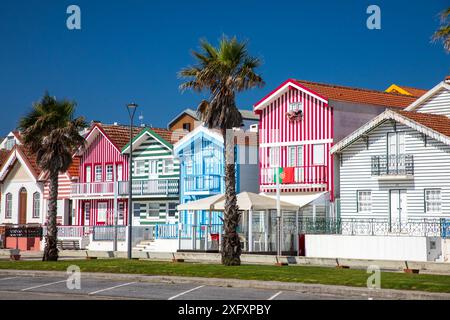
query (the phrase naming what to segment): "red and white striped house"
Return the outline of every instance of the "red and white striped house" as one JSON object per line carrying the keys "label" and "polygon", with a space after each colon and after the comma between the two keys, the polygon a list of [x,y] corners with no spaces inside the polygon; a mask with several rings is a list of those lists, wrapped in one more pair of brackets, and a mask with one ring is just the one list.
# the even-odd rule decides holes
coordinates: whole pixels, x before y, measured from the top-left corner
{"label": "red and white striped house", "polygon": [[[123,225],[127,225],[128,205],[126,188],[128,177],[128,156],[121,153],[122,148],[129,142],[129,127],[118,125],[107,125],[95,123],[87,134],[85,147],[80,149],[75,156],[79,158],[79,182],[71,184],[71,199],[77,202],[77,215],[75,224],[80,225],[113,225],[115,208],[117,208],[118,218],[118,224]],[[140,132],[140,128],[134,128],[133,136]]]}
{"label": "red and white striped house", "polygon": [[339,140],[375,116],[381,113],[387,108],[404,108],[414,101],[417,97],[379,91],[326,84],[300,80],[288,79],[266,96],[254,105],[254,112],[260,115],[259,128],[260,192],[270,195],[275,195],[276,189],[276,170],[280,170],[280,187],[282,200],[291,202],[304,206],[320,199],[333,202],[335,198],[339,196],[339,188],[335,183],[335,176],[338,169],[330,152],[334,142]]}

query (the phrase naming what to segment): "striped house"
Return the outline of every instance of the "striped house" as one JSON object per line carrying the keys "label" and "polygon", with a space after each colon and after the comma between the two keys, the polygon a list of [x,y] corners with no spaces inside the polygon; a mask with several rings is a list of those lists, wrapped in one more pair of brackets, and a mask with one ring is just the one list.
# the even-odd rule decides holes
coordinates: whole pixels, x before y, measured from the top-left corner
{"label": "striped house", "polygon": [[335,163],[330,151],[334,143],[373,117],[381,113],[387,108],[402,109],[414,101],[417,97],[393,93],[326,84],[308,81],[288,79],[266,96],[254,105],[254,112],[260,116],[259,126],[260,191],[270,196],[275,196],[277,185],[275,172],[280,171],[280,190],[282,200],[304,207],[302,211],[304,216],[334,215],[333,207],[329,205],[339,194],[339,187],[335,182]]}
{"label": "striped house", "polygon": [[[79,158],[79,182],[72,184],[70,198],[76,202],[77,214],[74,223],[78,225],[114,225],[115,213],[117,210],[117,224],[122,225],[126,225],[128,220],[128,194],[127,190],[128,172],[128,156],[122,153],[122,149],[129,141],[129,127],[115,124],[109,125],[98,123],[94,123],[85,137],[86,140],[85,147],[80,149],[74,156]],[[142,128],[133,128],[133,136],[140,132]]]}
{"label": "striped house", "polygon": [[429,221],[450,218],[450,79],[447,79],[423,95],[404,110],[388,110],[368,122],[343,139],[332,148],[332,153],[339,158],[341,199],[341,217],[355,220],[359,219],[378,222],[378,231],[401,233],[421,235],[426,231],[430,235],[440,234],[439,223],[433,226]]}
{"label": "striped house", "polygon": [[[150,224],[173,223],[178,222],[178,215],[176,211],[176,207],[179,202],[179,175],[180,161],[173,156],[172,136],[171,131],[165,129],[155,128],[144,128],[133,140],[133,180],[132,184],[133,196],[133,211],[136,218],[136,224],[146,225]],[[122,150],[122,154],[129,155],[130,151],[130,145],[128,144]]]}

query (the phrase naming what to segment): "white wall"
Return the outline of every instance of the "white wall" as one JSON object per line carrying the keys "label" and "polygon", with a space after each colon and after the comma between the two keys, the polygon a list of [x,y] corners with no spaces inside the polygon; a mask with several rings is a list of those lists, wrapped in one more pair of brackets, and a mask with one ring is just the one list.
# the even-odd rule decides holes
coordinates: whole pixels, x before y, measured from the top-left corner
{"label": "white wall", "polygon": [[427,242],[427,237],[391,236],[355,236],[333,235],[306,235],[305,244],[306,257],[335,258],[362,259],[395,260],[428,261]]}
{"label": "white wall", "polygon": [[[17,161],[13,168],[6,178],[1,187],[2,196],[0,205],[1,205],[0,223],[8,223],[17,224],[19,221],[19,192],[22,187],[26,189],[27,193],[27,216],[26,223],[43,223],[45,219],[43,193],[43,185],[34,181],[33,177],[30,176],[23,166]],[[33,218],[33,195],[36,191],[40,193],[40,218]],[[12,194],[12,219],[5,219],[5,201],[7,192]]]}
{"label": "white wall", "polygon": [[[386,122],[369,133],[368,149],[363,139],[358,140],[341,152],[342,162],[340,169],[341,218],[389,218],[389,189],[406,189],[407,197],[407,216],[412,219],[435,218],[450,218],[450,146],[444,144],[431,138],[427,138],[426,146],[422,134],[397,122],[395,130],[405,132],[405,153],[413,155],[414,159],[414,175],[412,179],[382,181],[371,175],[371,157],[386,155],[387,133],[395,131],[392,123]],[[424,192],[425,188],[441,188],[442,206],[441,213],[432,215],[424,213]],[[372,190],[372,212],[367,214],[357,213],[357,190]]]}

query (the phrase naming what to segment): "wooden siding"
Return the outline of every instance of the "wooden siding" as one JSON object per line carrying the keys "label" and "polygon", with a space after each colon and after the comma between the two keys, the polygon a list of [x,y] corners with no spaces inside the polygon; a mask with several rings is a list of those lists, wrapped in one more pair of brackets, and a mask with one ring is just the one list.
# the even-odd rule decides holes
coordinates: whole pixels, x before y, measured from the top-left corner
{"label": "wooden siding", "polygon": [[[68,176],[64,173],[58,175],[58,200],[67,199],[71,198],[70,197],[71,187],[72,181],[67,177]],[[44,199],[49,199],[49,180],[46,180],[44,184]]]}
{"label": "wooden siding", "polygon": [[[146,139],[137,147],[133,151],[133,179],[140,180],[148,180],[150,171],[150,161],[157,161],[157,176],[150,179],[174,179],[179,180],[180,176],[180,160],[174,156],[172,150],[149,134],[150,133],[145,133]],[[179,203],[178,196],[159,197],[156,199],[150,199],[143,197],[134,199],[134,203],[138,203],[141,205],[140,224],[147,224],[167,223],[171,220],[174,221],[178,219],[178,215],[169,218],[168,211],[169,202]],[[148,212],[148,203],[158,203],[160,207],[159,213],[159,217],[149,217]],[[136,161],[145,161],[145,169],[143,173],[139,175],[135,175],[134,166]],[[163,172],[163,163],[165,159],[173,160],[173,169],[168,172]]]}
{"label": "wooden siding", "polygon": [[[288,145],[297,146],[302,146],[303,150],[303,165],[308,167],[313,165],[313,144],[323,144],[325,151],[325,163],[328,179],[326,188],[320,187],[316,188],[306,187],[302,188],[297,186],[282,190],[288,192],[305,192],[330,191],[330,196],[333,197],[333,169],[333,158],[329,152],[332,145],[333,137],[333,109],[327,104],[307,93],[291,87],[288,91],[273,101],[265,108],[261,111],[259,133],[260,149],[259,154],[261,173],[261,177],[263,177],[262,170],[269,167],[269,148],[272,146],[281,146],[281,166],[286,168],[288,158],[287,153]],[[303,115],[301,121],[290,121],[287,117],[288,108],[290,102],[303,102]],[[268,192],[267,188],[262,185],[260,180],[261,192]]]}
{"label": "wooden siding", "polygon": [[450,117],[450,91],[444,88],[432,97],[426,101],[423,105],[414,110],[415,112],[431,113],[440,115],[444,115]]}
{"label": "wooden siding", "polygon": [[[431,138],[427,138],[425,147],[425,140],[422,134],[406,126],[397,123],[396,127],[397,131],[405,132],[405,154],[411,154],[414,158],[414,174],[412,179],[403,179],[383,181],[371,176],[371,157],[387,155],[387,132],[394,132],[394,124],[388,120],[368,134],[368,150],[365,139],[359,139],[341,152],[340,181],[341,211],[341,218],[389,218],[389,189],[405,189],[407,194],[407,217],[411,219],[421,218],[431,218],[450,217],[450,146],[444,144]],[[430,188],[441,188],[442,214],[425,214],[424,203],[424,190]],[[357,190],[372,190],[372,210],[370,214],[357,213]]]}

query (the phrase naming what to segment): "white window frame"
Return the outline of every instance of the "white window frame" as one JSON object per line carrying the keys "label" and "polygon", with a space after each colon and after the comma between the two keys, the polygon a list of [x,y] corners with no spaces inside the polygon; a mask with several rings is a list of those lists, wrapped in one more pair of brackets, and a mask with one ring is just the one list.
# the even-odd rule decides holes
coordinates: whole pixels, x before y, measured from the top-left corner
{"label": "white window frame", "polygon": [[193,173],[193,163],[192,159],[188,159],[184,162],[185,168],[185,170],[187,175],[192,175]]}
{"label": "white window frame", "polygon": [[101,182],[102,180],[102,175],[103,177],[102,172],[103,174],[102,170],[102,166],[100,165],[95,165],[94,170],[94,176],[95,182]]}
{"label": "white window frame", "polygon": [[117,177],[117,181],[123,181],[123,165],[121,164],[117,164],[116,169],[117,169],[116,173]]}
{"label": "white window frame", "polygon": [[136,160],[134,163],[134,174],[137,175],[141,175],[145,174],[145,160]]}
{"label": "white window frame", "polygon": [[357,212],[360,213],[371,213],[372,211],[372,194],[371,190],[358,190],[357,193]]}
{"label": "white window frame", "polygon": [[[156,202],[149,202],[147,206],[147,217],[150,219],[159,219],[160,213],[160,203]],[[157,210],[157,215],[153,215],[149,213],[151,212],[155,212],[153,211]],[[155,208],[151,208],[152,205],[157,205],[157,209]]]}
{"label": "white window frame", "polygon": [[32,218],[39,218],[40,216],[40,196],[41,196],[39,192],[35,192],[34,194],[33,192],[33,207]]}
{"label": "white window frame", "polygon": [[163,172],[164,174],[168,174],[173,173],[174,164],[174,160],[172,159],[166,159],[164,160],[163,161]]}
{"label": "white window frame", "polygon": [[[175,202],[168,202],[166,206],[167,208],[167,217],[172,218],[176,217],[177,207],[177,203]],[[175,207],[171,209],[170,206],[172,205]],[[170,213],[173,212],[173,214]]]}
{"label": "white window frame", "polygon": [[[314,144],[313,147],[313,165],[325,165],[325,145],[323,144]],[[320,156],[321,157],[320,159],[316,158]]]}
{"label": "white window frame", "polygon": [[430,214],[434,214],[441,213],[442,211],[442,194],[441,189],[434,188],[424,189],[424,199],[425,213]]}
{"label": "white window frame", "polygon": [[[97,222],[106,223],[107,220],[108,204],[107,202],[98,202],[97,207]],[[104,207],[105,210],[101,212],[101,216],[100,213],[101,206]]]}
{"label": "white window frame", "polygon": [[106,176],[106,181],[113,181],[114,173],[114,169],[113,164],[107,164],[105,168]]}
{"label": "white window frame", "polygon": [[13,198],[12,193],[8,192],[5,196],[5,219],[11,219],[12,217],[12,206]]}

